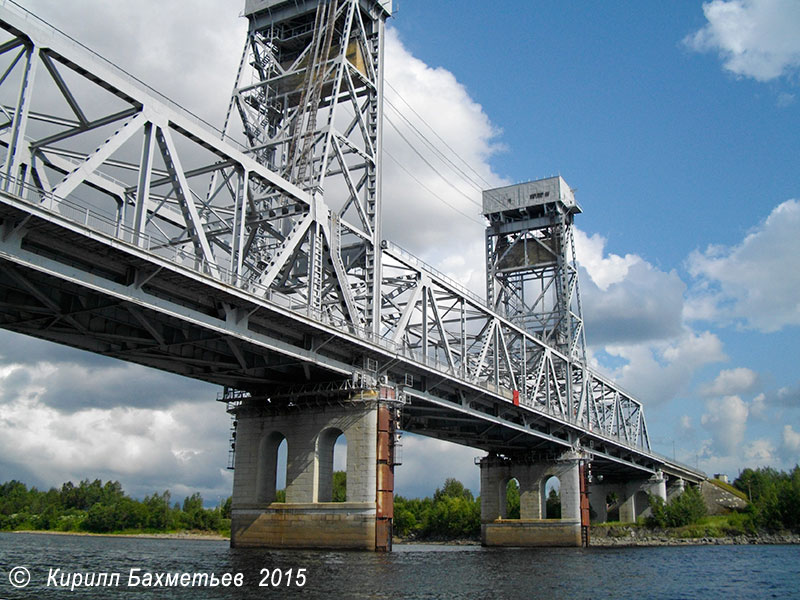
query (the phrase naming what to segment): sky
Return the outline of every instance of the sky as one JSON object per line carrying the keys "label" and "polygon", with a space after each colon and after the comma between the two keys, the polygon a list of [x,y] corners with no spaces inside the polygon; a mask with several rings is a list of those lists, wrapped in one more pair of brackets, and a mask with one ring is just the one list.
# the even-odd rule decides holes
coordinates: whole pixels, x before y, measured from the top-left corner
{"label": "sky", "polygon": [[[735,477],[744,467],[792,468],[800,458],[800,242],[800,4],[795,0],[724,0],[659,3],[530,1],[506,2],[396,0],[387,32],[383,234],[479,293],[485,288],[480,189],[560,174],[574,189],[584,212],[576,218],[576,247],[590,362],[643,402],[654,450],[707,471]],[[213,386],[0,331],[0,481],[15,478],[43,488],[86,478],[115,479],[135,497],[166,489],[179,498],[197,491],[211,504],[231,494],[232,474],[226,467],[229,420]],[[186,3],[26,0],[26,7],[214,125],[221,125],[247,28],[239,1],[195,0],[189,12]],[[477,451],[407,434],[395,480],[397,492],[407,496],[428,495],[448,477],[456,477],[478,493]]]}

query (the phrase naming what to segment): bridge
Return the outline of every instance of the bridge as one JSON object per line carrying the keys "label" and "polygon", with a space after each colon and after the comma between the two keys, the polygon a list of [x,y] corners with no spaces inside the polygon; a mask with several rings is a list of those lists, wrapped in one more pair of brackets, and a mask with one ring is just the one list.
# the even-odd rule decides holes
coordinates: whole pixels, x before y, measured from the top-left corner
{"label": "bridge", "polygon": [[[249,29],[224,125],[216,129],[14,3],[0,4],[0,149],[0,326],[13,331],[224,386],[221,396],[235,420],[232,546],[390,548],[396,436],[400,429],[480,449],[482,542],[487,545],[578,545],[588,542],[590,512],[598,521],[607,518],[607,495],[617,494],[621,520],[634,520],[646,510],[648,493],[667,498],[706,478],[702,472],[652,452],[641,401],[586,364],[583,321],[572,237],[574,217],[582,211],[561,176],[483,192],[488,289],[483,299],[381,236],[381,163],[384,25],[391,12],[391,0],[245,0]],[[331,503],[334,442],[343,433],[347,439],[347,501]],[[544,481],[555,474],[560,480],[562,519],[544,519]],[[511,477],[520,482],[521,520],[505,519],[505,489]],[[284,438],[288,445],[285,502],[276,502],[277,450]]]}

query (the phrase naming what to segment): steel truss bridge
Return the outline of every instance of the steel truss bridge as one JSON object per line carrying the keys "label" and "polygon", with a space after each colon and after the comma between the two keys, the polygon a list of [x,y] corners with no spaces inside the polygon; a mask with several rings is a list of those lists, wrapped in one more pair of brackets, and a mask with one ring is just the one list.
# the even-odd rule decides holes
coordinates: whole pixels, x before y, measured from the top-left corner
{"label": "steel truss bridge", "polygon": [[691,481],[701,481],[705,474],[652,452],[642,404],[609,379],[487,306],[486,301],[380,236],[380,199],[383,17],[380,3],[355,0],[324,1],[304,22],[269,24],[255,11],[224,130],[217,130],[10,1],[0,4],[0,161],[0,327],[227,387],[230,397],[277,398],[340,386],[356,389],[387,385],[396,387],[404,398],[402,429],[502,454],[531,453],[551,456],[576,447],[590,454],[595,474],[646,477],[659,471]]}

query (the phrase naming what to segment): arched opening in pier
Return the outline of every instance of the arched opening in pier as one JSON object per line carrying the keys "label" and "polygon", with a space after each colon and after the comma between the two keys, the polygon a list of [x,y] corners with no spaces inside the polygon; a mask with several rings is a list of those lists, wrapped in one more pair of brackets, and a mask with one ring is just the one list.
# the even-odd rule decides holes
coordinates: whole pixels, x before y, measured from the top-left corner
{"label": "arched opening in pier", "polygon": [[346,488],[347,456],[347,438],[339,428],[328,428],[321,432],[317,441],[317,470],[318,474],[317,497],[317,502],[345,502],[347,497]]}
{"label": "arched opening in pier", "polygon": [[550,476],[544,482],[542,489],[542,514],[545,519],[561,519],[561,512],[560,481],[558,477],[554,476]]}
{"label": "arched opening in pier", "polygon": [[[259,444],[256,480],[256,502],[269,504],[277,500],[285,502],[286,469],[287,465],[288,443],[284,435],[276,430],[262,436]],[[279,494],[279,490],[284,493]]]}
{"label": "arched opening in pier", "polygon": [[504,514],[503,518],[508,519],[520,519],[520,487],[519,482],[516,478],[512,478],[505,484],[505,493]]}
{"label": "arched opening in pier", "polygon": [[280,443],[277,450],[276,472],[275,483],[276,490],[275,501],[280,502],[286,502],[286,496],[287,473],[288,461],[288,441],[284,438]]}

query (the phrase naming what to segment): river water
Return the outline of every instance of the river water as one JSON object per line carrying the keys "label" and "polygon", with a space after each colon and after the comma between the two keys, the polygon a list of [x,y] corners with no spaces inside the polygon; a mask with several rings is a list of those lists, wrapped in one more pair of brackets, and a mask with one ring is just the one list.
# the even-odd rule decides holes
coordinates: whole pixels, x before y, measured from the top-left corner
{"label": "river water", "polygon": [[[800,546],[695,546],[635,548],[543,549],[493,549],[476,546],[397,545],[392,553],[232,549],[223,541],[102,537],[0,533],[0,598],[130,598],[231,598],[456,599],[595,599],[599,598],[672,599],[800,598]],[[168,574],[199,573],[196,586],[169,585]],[[115,582],[110,574],[119,573],[118,585],[86,587],[84,583],[93,573],[98,584],[101,573],[106,573],[105,583]],[[230,587],[201,585],[214,582],[213,574],[221,583],[226,574],[232,579]],[[31,581],[24,587],[13,587],[25,583],[26,573],[14,567],[26,567]],[[148,573],[152,586],[143,586]],[[233,585],[239,575],[242,587]]]}

